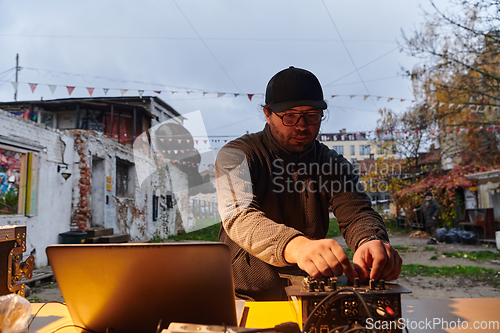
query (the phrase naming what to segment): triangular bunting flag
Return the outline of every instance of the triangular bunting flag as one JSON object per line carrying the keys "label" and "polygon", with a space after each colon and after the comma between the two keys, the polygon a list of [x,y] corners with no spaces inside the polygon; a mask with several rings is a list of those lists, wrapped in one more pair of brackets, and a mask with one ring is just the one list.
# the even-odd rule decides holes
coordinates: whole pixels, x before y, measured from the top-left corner
{"label": "triangular bunting flag", "polygon": [[171,91],[171,93],[172,95],[176,93],[176,91]]}
{"label": "triangular bunting flag", "polygon": [[253,94],[247,94],[248,97],[251,102],[253,96],[255,95]]}
{"label": "triangular bunting flag", "polygon": [[105,96],[106,96],[109,90],[109,88],[103,88],[103,89]]}
{"label": "triangular bunting flag", "polygon": [[237,93],[235,93],[234,96],[237,97],[240,95]]}
{"label": "triangular bunting flag", "polygon": [[52,94],[54,94],[55,91],[57,86],[55,85],[48,85],[49,88]]}
{"label": "triangular bunting flag", "polygon": [[221,97],[225,95],[225,93],[219,93],[217,94],[219,98],[220,97]]}
{"label": "triangular bunting flag", "polygon": [[207,93],[208,92],[203,92],[203,96],[205,96]]}
{"label": "triangular bunting flag", "polygon": [[88,87],[86,88],[91,98],[92,98],[93,92],[94,92],[94,88],[90,87]]}
{"label": "triangular bunting flag", "polygon": [[198,141],[200,140],[195,140],[196,145],[198,145]]}
{"label": "triangular bunting flag", "polygon": [[379,96],[377,97],[377,101],[378,101],[383,97]]}
{"label": "triangular bunting flag", "polygon": [[334,98],[338,96],[339,95],[331,95],[331,98]]}
{"label": "triangular bunting flag", "polygon": [[362,99],[366,100],[369,96],[370,95],[364,95],[364,98]]}
{"label": "triangular bunting flag", "polygon": [[388,98],[387,102],[389,102],[393,100],[393,98]]}
{"label": "triangular bunting flag", "polygon": [[182,140],[183,139],[179,139],[177,140],[180,145],[182,141]]}
{"label": "triangular bunting flag", "polygon": [[154,91],[155,93],[160,94],[161,94],[161,91]]}
{"label": "triangular bunting flag", "polygon": [[140,97],[141,99],[144,93],[144,90],[138,90],[138,93]]}
{"label": "triangular bunting flag", "polygon": [[354,95],[350,95],[350,99],[354,98],[356,96]]}
{"label": "triangular bunting flag", "polygon": [[186,139],[187,143],[190,143],[190,139]]}
{"label": "triangular bunting flag", "polygon": [[203,140],[205,144],[206,144],[208,140]]}
{"label": "triangular bunting flag", "polygon": [[174,150],[174,154],[177,154],[178,150]]}
{"label": "triangular bunting flag", "polygon": [[404,102],[406,100],[404,99],[400,99],[401,102]]}
{"label": "triangular bunting flag", "polygon": [[29,85],[31,89],[31,90],[33,94],[37,86],[37,84],[33,83],[29,83]]}
{"label": "triangular bunting flag", "polygon": [[450,103],[449,106],[449,108],[452,108],[455,104],[454,103]]}
{"label": "triangular bunting flag", "polygon": [[18,84],[18,82],[11,82],[11,83],[15,90],[16,88],[17,90]]}
{"label": "triangular bunting flag", "polygon": [[129,90],[127,89],[120,89],[121,95],[123,98],[124,94]]}
{"label": "triangular bunting flag", "polygon": [[68,90],[68,94],[71,96],[72,93],[75,88],[74,86],[66,86],[67,90]]}
{"label": "triangular bunting flag", "polygon": [[439,102],[439,107],[441,107],[445,105],[447,103],[442,102],[440,104]]}

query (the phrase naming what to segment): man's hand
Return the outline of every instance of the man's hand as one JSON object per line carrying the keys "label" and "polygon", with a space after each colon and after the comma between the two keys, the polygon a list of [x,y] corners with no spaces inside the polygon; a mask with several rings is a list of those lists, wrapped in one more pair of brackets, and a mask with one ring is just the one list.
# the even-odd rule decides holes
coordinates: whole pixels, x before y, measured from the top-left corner
{"label": "man's hand", "polygon": [[303,236],[297,236],[290,241],[285,248],[284,255],[287,262],[292,263],[296,263],[300,268],[308,273],[312,278],[319,279],[335,275],[338,276],[345,274],[350,281],[353,281],[356,274],[343,248],[335,241],[331,239],[311,240]]}
{"label": "man's hand", "polygon": [[361,281],[365,281],[368,277],[367,269],[371,267],[369,279],[390,281],[397,279],[401,271],[402,260],[397,251],[390,245],[378,240],[371,240],[361,245],[354,254],[353,261],[354,267]]}

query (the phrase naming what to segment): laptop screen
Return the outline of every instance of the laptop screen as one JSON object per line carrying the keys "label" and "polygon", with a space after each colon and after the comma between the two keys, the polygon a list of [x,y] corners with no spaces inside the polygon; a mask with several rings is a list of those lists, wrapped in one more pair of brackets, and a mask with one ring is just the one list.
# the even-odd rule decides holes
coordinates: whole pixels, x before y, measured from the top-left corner
{"label": "laptop screen", "polygon": [[105,332],[107,328],[119,332],[156,332],[158,328],[166,328],[172,321],[190,323],[216,325],[237,325],[234,293],[229,250],[225,244],[209,242],[192,242],[154,244],[146,243],[108,244],[52,245],[46,249],[50,264],[74,324],[99,332]]}

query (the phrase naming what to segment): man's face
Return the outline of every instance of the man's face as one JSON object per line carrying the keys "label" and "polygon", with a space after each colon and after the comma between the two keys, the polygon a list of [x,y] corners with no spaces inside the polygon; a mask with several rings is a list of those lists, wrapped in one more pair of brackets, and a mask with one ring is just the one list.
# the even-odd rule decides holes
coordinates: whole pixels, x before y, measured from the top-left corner
{"label": "man's face", "polygon": [[279,117],[274,113],[264,108],[265,115],[273,136],[280,144],[284,148],[291,152],[298,153],[304,152],[312,145],[318,134],[321,123],[314,125],[308,125],[304,117],[300,118],[298,123],[294,126],[289,127],[284,125],[281,117],[286,114],[295,113],[299,113],[303,115],[321,112],[323,111],[309,106],[299,106],[279,113]]}
{"label": "man's face", "polygon": [[426,196],[426,200],[428,200],[428,201],[432,199],[432,196]]}

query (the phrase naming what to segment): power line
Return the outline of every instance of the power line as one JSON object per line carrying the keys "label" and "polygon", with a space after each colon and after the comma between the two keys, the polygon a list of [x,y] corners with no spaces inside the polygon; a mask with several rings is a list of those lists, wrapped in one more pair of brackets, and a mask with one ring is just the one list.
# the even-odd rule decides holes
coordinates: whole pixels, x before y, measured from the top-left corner
{"label": "power line", "polygon": [[[365,83],[364,82],[362,77],[347,47],[335,23],[331,14],[323,0],[322,1],[322,2],[326,10],[331,22],[340,38],[345,49],[362,83],[365,88],[366,92],[370,95],[370,93]],[[371,97],[370,98],[370,99],[375,107],[376,107],[375,103]]]}
{"label": "power line", "polygon": [[365,64],[353,71],[352,71],[341,77],[336,79],[333,81],[323,86],[326,87],[327,87],[331,85],[336,82],[337,82],[346,77],[349,76],[354,73],[358,72],[358,70],[368,66],[369,65],[382,58],[399,49],[400,48],[395,48]]}
{"label": "power line", "polygon": [[173,0],[173,2],[184,17],[193,30],[200,40],[201,41],[212,56],[219,66],[236,88],[239,92],[240,90],[236,83],[234,82],[225,69],[215,56],[204,40],[200,35],[187,17],[182,10],[175,0]]}

